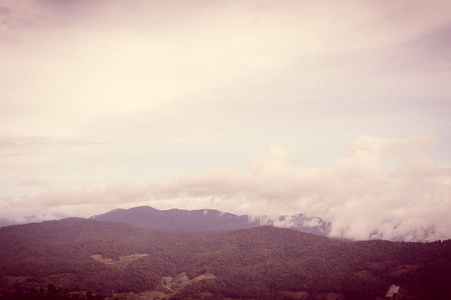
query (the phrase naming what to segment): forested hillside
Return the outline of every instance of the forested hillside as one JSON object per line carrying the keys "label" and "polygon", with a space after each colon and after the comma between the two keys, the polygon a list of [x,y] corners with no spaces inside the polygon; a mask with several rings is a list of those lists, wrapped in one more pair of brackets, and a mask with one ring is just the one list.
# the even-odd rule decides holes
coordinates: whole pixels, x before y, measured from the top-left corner
{"label": "forested hillside", "polygon": [[[144,229],[118,223],[72,218],[63,220],[0,228],[0,293],[7,295],[19,291],[26,294],[42,290],[42,296],[47,295],[49,286],[62,294],[74,291],[82,291],[109,297],[125,297],[123,293],[142,293],[148,290],[147,299],[162,297],[169,299],[197,299],[202,298],[221,299],[225,297],[235,299],[289,299],[300,292],[312,299],[320,299],[328,293],[334,293],[348,299],[373,299],[377,296],[384,296],[387,289],[393,283],[401,285],[416,299],[450,299],[451,295],[447,287],[451,281],[451,240],[429,243],[415,243],[380,241],[345,242],[293,230],[270,227],[263,227],[216,233],[171,232]],[[197,278],[210,278],[207,280],[193,280]]]}

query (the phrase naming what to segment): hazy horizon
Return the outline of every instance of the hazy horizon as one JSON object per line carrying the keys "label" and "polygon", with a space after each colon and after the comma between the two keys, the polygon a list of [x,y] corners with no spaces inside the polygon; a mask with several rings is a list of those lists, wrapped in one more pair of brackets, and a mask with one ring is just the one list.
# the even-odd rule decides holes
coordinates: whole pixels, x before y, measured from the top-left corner
{"label": "hazy horizon", "polygon": [[451,117],[451,2],[445,0],[421,1],[251,1],[171,1],[67,0],[0,0],[0,218],[23,222],[28,215],[47,220],[63,216],[87,217],[114,209],[146,205],[161,209],[216,209],[237,214],[278,216],[302,213],[332,222],[331,236],[359,239],[404,237],[409,240],[451,239]]}

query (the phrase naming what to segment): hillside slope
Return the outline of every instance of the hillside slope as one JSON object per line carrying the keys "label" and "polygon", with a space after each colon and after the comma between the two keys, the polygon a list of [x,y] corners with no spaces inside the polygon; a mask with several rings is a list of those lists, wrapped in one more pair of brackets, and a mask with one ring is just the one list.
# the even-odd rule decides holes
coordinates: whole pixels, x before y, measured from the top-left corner
{"label": "hillside slope", "polygon": [[[18,289],[26,290],[50,285],[70,291],[90,291],[103,294],[156,291],[162,287],[162,278],[171,277],[175,278],[180,274],[186,274],[186,281],[194,283],[167,297],[174,299],[195,299],[206,293],[220,299],[224,297],[236,299],[287,299],[296,293],[308,293],[314,300],[325,293],[343,294],[348,299],[372,299],[376,296],[383,296],[391,283],[401,284],[418,299],[449,299],[448,285],[451,280],[451,241],[428,243],[411,243],[379,241],[344,242],[293,230],[266,226],[225,232],[210,233],[176,232],[143,229],[120,223],[72,218],[58,221],[12,226],[0,228],[0,293],[8,293]],[[197,282],[190,280],[209,273],[216,279]]]}

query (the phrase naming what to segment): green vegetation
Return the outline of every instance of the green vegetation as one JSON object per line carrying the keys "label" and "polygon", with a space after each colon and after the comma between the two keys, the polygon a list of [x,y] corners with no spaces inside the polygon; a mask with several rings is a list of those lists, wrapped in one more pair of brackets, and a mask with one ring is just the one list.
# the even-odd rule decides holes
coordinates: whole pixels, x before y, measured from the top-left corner
{"label": "green vegetation", "polygon": [[60,290],[60,297],[70,292],[76,292],[79,297],[86,297],[86,290],[96,294],[125,299],[139,295],[140,299],[153,299],[164,297],[169,299],[288,299],[295,293],[307,293],[313,300],[330,293],[345,295],[347,299],[373,299],[377,296],[383,296],[390,285],[396,283],[404,286],[418,299],[451,299],[448,286],[451,281],[451,240],[428,243],[414,243],[374,241],[345,242],[287,229],[264,227],[217,233],[166,232],[142,229],[123,224],[80,219],[65,220],[0,228],[0,294],[8,294],[0,299],[6,299],[19,290],[25,294],[51,285]]}

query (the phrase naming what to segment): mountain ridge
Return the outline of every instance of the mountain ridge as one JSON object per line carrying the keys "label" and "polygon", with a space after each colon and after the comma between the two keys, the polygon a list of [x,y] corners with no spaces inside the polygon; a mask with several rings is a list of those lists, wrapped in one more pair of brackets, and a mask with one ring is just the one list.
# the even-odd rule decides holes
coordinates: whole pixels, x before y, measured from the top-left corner
{"label": "mountain ridge", "polygon": [[304,232],[326,236],[330,231],[330,223],[326,222],[319,218],[313,217],[308,217],[303,214],[299,214],[291,216],[280,216],[276,218],[272,218],[267,216],[259,216],[239,215],[212,209],[185,210],[179,209],[159,210],[149,206],[140,206],[127,209],[116,209],[103,214],[93,216],[89,219],[108,221],[120,222],[143,228],[154,229],[160,229],[174,231],[180,230],[205,232],[206,231],[217,232],[251,228],[261,226],[270,226],[293,229]]}

